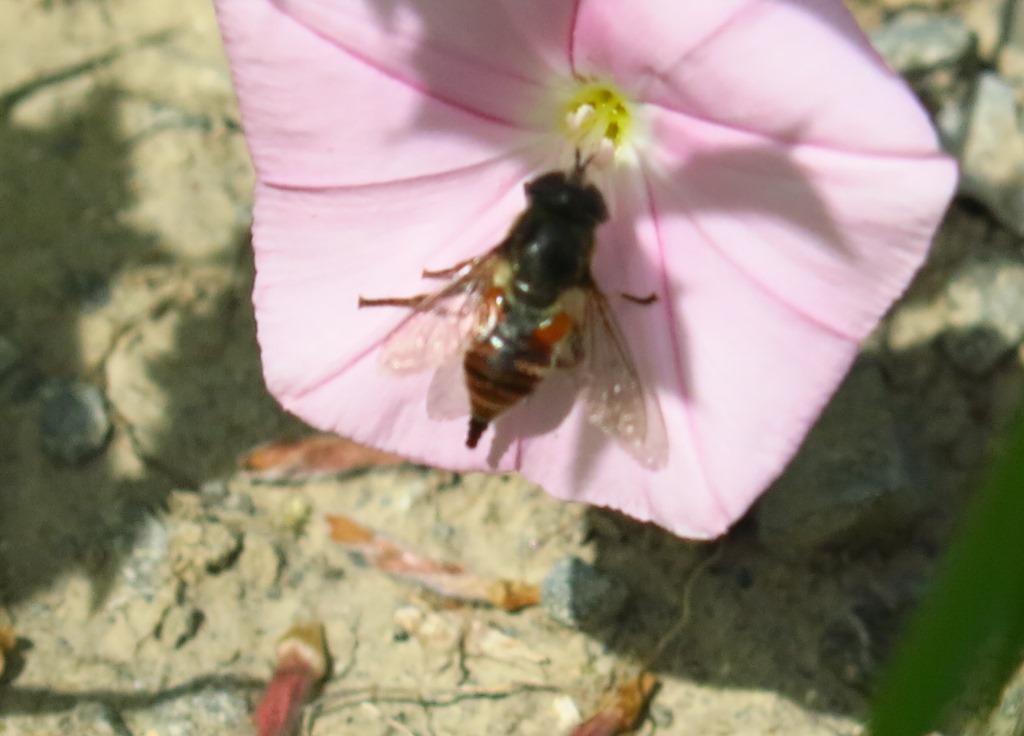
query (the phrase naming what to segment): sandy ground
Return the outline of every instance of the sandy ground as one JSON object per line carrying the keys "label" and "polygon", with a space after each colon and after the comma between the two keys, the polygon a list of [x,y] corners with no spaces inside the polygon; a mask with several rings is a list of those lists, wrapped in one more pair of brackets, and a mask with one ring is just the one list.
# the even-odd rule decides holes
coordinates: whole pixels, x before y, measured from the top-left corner
{"label": "sandy ground", "polygon": [[[607,513],[557,503],[517,478],[451,476],[411,467],[387,468],[296,484],[259,483],[235,471],[238,455],[259,442],[304,434],[303,426],[281,413],[262,386],[248,293],[253,275],[248,244],[250,170],[212,11],[207,0],[8,0],[0,9],[0,334],[22,353],[16,380],[0,384],[0,611],[19,636],[19,655],[0,680],[0,734],[246,734],[251,703],[273,670],[275,639],[297,620],[323,620],[335,662],[314,734],[562,734],[615,681],[647,663],[663,682],[640,734],[856,734],[871,684],[905,610],[917,599],[943,543],[948,512],[934,506],[899,540],[810,554],[768,554],[745,524],[718,545],[694,545]],[[575,631],[553,622],[539,607],[516,613],[442,605],[375,570],[359,566],[327,537],[324,514],[346,513],[425,553],[464,563],[482,574],[538,582],[561,557],[576,554],[631,585],[628,607],[610,623]],[[115,427],[103,454],[79,467],[62,466],[41,450],[36,385],[57,377],[77,377],[104,390]],[[680,632],[653,663],[656,644],[685,616]],[[711,554],[717,555],[691,587],[686,582]],[[423,623],[412,632],[400,628],[411,615]]]}

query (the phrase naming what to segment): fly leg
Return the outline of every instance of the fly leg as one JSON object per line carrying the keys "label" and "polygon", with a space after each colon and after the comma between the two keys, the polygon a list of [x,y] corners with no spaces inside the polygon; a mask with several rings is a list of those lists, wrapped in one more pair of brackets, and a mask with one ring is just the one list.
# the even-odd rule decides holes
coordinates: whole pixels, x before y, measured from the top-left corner
{"label": "fly leg", "polygon": [[648,306],[658,301],[658,297],[656,293],[652,292],[645,296],[638,296],[620,291],[620,296],[636,304],[643,306]]}
{"label": "fly leg", "polygon": [[478,259],[474,257],[457,263],[450,267],[444,269],[432,271],[424,269],[421,275],[425,278],[432,278],[441,279],[452,278],[465,268],[475,263]]}
{"label": "fly leg", "polygon": [[[421,294],[415,296],[403,298],[386,298],[370,299],[360,296],[358,306],[360,307],[391,306],[404,307],[417,310],[433,294]],[[460,262],[448,268],[434,271],[424,269],[421,276],[425,278],[449,279],[457,275],[467,267],[476,263],[477,258],[471,258]]]}
{"label": "fly leg", "polygon": [[370,299],[359,296],[358,308],[368,307],[387,306],[405,307],[412,309],[416,309],[432,295],[429,294],[416,295],[416,296],[401,298],[382,298]]}

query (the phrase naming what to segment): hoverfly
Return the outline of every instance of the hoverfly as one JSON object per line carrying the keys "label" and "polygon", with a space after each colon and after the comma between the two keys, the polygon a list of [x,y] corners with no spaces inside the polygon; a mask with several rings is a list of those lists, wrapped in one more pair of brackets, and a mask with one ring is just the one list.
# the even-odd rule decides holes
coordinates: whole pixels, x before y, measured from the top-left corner
{"label": "hoverfly", "polygon": [[[645,466],[658,469],[666,463],[668,448],[662,417],[656,399],[648,398],[607,299],[594,282],[591,265],[597,227],[609,218],[601,191],[584,180],[585,166],[578,157],[571,172],[552,171],[525,183],[527,205],[502,242],[485,254],[439,271],[424,271],[423,277],[450,279],[446,285],[434,293],[405,298],[360,299],[359,306],[401,306],[413,311],[389,336],[380,351],[380,364],[400,374],[438,368],[428,398],[428,414],[437,420],[470,413],[466,446],[475,448],[487,427],[500,415],[528,397],[553,369],[572,370],[584,399],[587,418]],[[462,373],[461,397],[444,397],[445,385],[458,382],[440,380],[448,366]],[[621,295],[638,304],[649,304],[657,298]],[[463,408],[451,409],[453,399]]]}

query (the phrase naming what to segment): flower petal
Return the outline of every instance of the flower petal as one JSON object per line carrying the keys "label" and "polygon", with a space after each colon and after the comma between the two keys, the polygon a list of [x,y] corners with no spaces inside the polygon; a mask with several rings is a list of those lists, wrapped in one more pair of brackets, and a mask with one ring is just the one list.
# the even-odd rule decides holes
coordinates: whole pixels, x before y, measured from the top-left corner
{"label": "flower petal", "polygon": [[410,180],[375,187],[343,188],[316,191],[283,189],[263,184],[257,185],[253,239],[256,261],[254,300],[263,365],[268,388],[284,406],[316,427],[446,467],[484,469],[485,457],[464,448],[466,421],[437,423],[427,419],[426,400],[431,374],[399,376],[379,366],[375,348],[409,312],[401,307],[357,308],[359,297],[404,297],[436,289],[439,282],[421,280],[421,268],[439,269],[484,252],[481,243],[497,244],[522,205],[523,165],[510,158],[437,177]]}
{"label": "flower petal", "polygon": [[552,76],[567,78],[570,73],[568,55],[574,8],[573,2],[545,0],[421,0],[412,3],[396,0],[276,0],[280,9],[334,44],[337,52],[355,57],[431,97],[485,117],[515,125],[533,125],[529,113],[535,109]]}
{"label": "flower petal", "polygon": [[[464,448],[465,422],[427,420],[431,375],[398,376],[379,367],[375,348],[404,315],[397,307],[356,310],[358,297],[410,296],[438,286],[420,281],[420,268],[445,268],[498,242],[524,204],[519,184],[553,164],[552,125],[530,117],[569,70],[566,50],[575,5],[544,0],[427,0],[410,5],[393,0],[216,0],[258,175],[254,236],[258,276],[254,293],[267,385],[286,407],[318,427],[438,465],[458,469],[518,469],[557,497],[612,506],[690,537],[713,537],[724,531],[783,468],[857,352],[857,346],[918,267],[955,180],[955,168],[938,154],[928,120],[899,80],[886,70],[838,2],[830,0],[723,0],[678,10],[674,3],[581,0],[573,37],[575,71],[610,78],[641,100],[648,136],[638,164],[608,185],[615,216],[600,230],[594,277],[608,294],[643,376],[659,399],[672,445],[667,469],[651,473],[588,424],[566,374],[551,375],[530,399],[501,418],[477,451]],[[620,299],[619,292],[660,297],[650,307]],[[800,38],[799,54],[781,39]]]}
{"label": "flower petal", "polygon": [[[235,80],[247,139],[260,181],[284,187],[341,187],[428,176],[481,163],[528,140],[532,136],[429,97],[356,56],[349,54],[286,14],[270,0],[217,0],[216,6]],[[355,6],[347,2],[335,4],[337,8]]]}
{"label": "flower petal", "polygon": [[574,40],[574,68],[581,75],[611,76],[623,89],[642,100],[699,118],[769,137],[861,151],[912,153],[931,153],[935,146],[931,124],[900,78],[885,66],[840,0],[720,0],[688,3],[685,12],[672,0],[624,3],[619,0],[581,0]]}
{"label": "flower petal", "polygon": [[[669,324],[658,324],[656,312],[626,330],[636,344],[649,335],[673,335],[653,367],[674,448],[669,468],[654,476],[635,473],[616,453],[591,453],[602,487],[582,483],[531,442],[524,454],[524,471],[543,484],[582,500],[610,505],[653,520],[686,536],[708,536],[725,530],[784,467],[856,354],[856,347],[903,289],[923,260],[935,228],[956,184],[956,165],[938,152],[931,125],[903,83],[884,67],[839,3],[759,0],[696,4],[683,24],[673,3],[618,3],[584,0],[579,13],[574,58],[577,73],[607,76],[643,100],[649,136],[642,151],[653,222],[638,221],[633,252],[652,258],[656,242],[669,281],[661,295],[669,307]],[[657,354],[658,344],[636,345],[635,352],[647,358]],[[668,357],[677,361],[673,380]]]}
{"label": "flower petal", "polygon": [[667,111],[652,111],[654,133],[661,146],[651,148],[647,159],[659,211],[666,217],[688,217],[708,241],[756,285],[810,320],[853,340],[864,338],[906,286],[923,261],[938,222],[954,190],[957,173],[953,160],[941,154],[907,156],[853,153],[797,143],[785,144]]}
{"label": "flower petal", "polygon": [[[857,341],[828,330],[799,314],[762,289],[732,263],[687,214],[676,209],[663,214],[650,204],[664,194],[636,179],[630,191],[618,193],[620,205],[636,217],[615,219],[602,230],[594,277],[608,293],[643,377],[657,392],[672,443],[668,466],[660,472],[649,472],[587,425],[578,406],[550,436],[524,441],[521,472],[559,498],[613,507],[643,520],[650,520],[684,537],[711,538],[722,534],[785,466],[857,352]],[[619,291],[637,294],[657,293],[659,300],[646,308],[614,297]]]}

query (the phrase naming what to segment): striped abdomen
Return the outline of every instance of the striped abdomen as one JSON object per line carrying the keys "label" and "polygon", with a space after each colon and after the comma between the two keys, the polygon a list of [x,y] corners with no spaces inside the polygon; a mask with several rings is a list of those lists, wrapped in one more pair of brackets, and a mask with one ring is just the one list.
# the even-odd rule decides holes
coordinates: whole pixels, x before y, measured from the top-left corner
{"label": "striped abdomen", "polygon": [[495,331],[488,339],[474,343],[467,351],[464,358],[464,373],[471,406],[471,415],[466,444],[473,449],[489,424],[498,416],[532,393],[553,366],[555,349],[573,328],[572,321],[564,312],[560,312],[532,331],[519,334],[501,335],[502,330]]}

